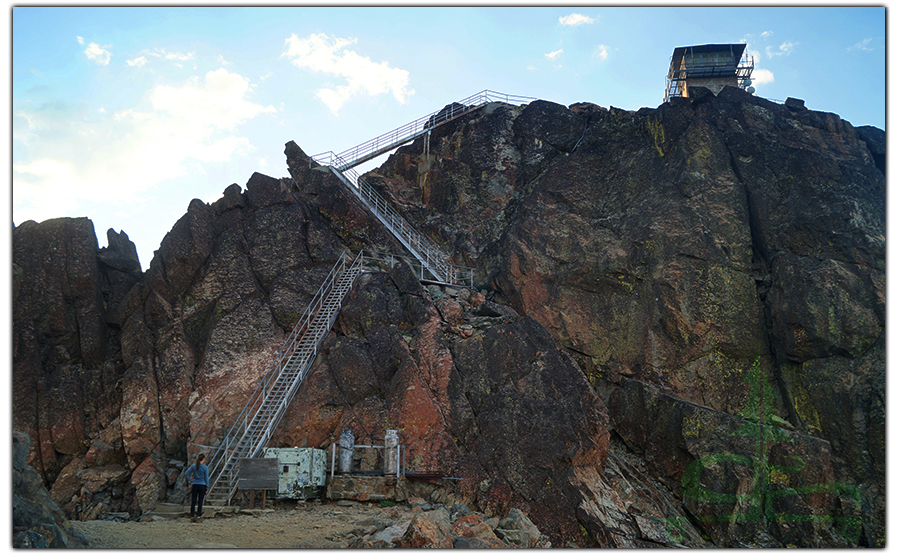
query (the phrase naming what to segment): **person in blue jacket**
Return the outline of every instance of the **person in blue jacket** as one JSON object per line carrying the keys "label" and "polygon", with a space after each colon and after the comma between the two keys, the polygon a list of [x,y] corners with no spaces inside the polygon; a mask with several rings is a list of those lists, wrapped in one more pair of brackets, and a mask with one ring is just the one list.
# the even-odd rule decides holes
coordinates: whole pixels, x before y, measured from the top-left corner
{"label": "person in blue jacket", "polygon": [[[191,522],[201,522],[203,501],[209,485],[209,473],[208,468],[204,463],[206,455],[202,453],[198,457],[196,463],[187,469],[185,475],[192,484],[191,495],[190,518]],[[195,516],[195,506],[197,511]]]}

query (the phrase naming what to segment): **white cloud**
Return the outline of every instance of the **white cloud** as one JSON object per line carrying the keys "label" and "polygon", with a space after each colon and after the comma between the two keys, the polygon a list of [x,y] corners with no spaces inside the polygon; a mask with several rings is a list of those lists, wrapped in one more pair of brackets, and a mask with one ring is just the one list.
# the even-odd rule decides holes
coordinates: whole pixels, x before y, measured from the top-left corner
{"label": "white cloud", "polygon": [[872,42],[872,38],[867,38],[857,43],[853,47],[848,47],[848,51],[854,48],[860,50],[873,50],[867,46]]}
{"label": "white cloud", "polygon": [[79,44],[84,45],[84,41],[83,37],[79,36],[77,36],[76,39],[79,43]]}
{"label": "white cloud", "polygon": [[221,68],[207,73],[203,81],[196,77],[191,78],[183,87],[159,86],[150,93],[150,100],[155,111],[165,111],[180,121],[195,126],[231,129],[240,122],[254,117],[261,113],[273,113],[277,110],[272,106],[264,107],[245,100],[245,96],[250,90],[250,82],[241,76]]}
{"label": "white cloud", "polygon": [[[145,49],[140,52],[140,56],[131,60],[126,61],[129,66],[136,67],[140,67],[151,62],[146,56],[173,61],[175,66],[183,69],[183,64],[179,63],[196,59],[194,52],[185,53],[175,52],[169,52],[164,48],[156,48],[152,50]],[[228,64],[220,54],[219,59],[219,65],[224,66]]]}
{"label": "white cloud", "polygon": [[554,61],[558,59],[563,53],[563,49],[561,49],[548,53],[544,55],[548,60]]}
{"label": "white cloud", "polygon": [[192,52],[186,54],[176,53],[166,53],[164,49],[160,49],[166,59],[171,60],[185,61],[194,59],[194,53]]}
{"label": "white cloud", "polygon": [[528,65],[530,66],[527,66],[526,70],[531,71],[535,71],[536,69],[537,68],[533,65]]}
{"label": "white cloud", "polygon": [[752,75],[754,85],[760,85],[773,82],[775,79],[773,73],[770,71],[765,69],[755,68]]}
{"label": "white cloud", "polygon": [[409,81],[409,71],[390,67],[387,62],[376,63],[365,57],[344,48],[357,42],[357,38],[345,38],[329,37],[324,34],[312,34],[306,38],[300,38],[293,34],[285,41],[286,50],[282,55],[290,58],[293,64],[301,68],[345,78],[347,84],[319,89],[316,96],[335,114],[351,97],[362,94],[375,95],[391,92],[398,103],[405,104],[415,90],[408,89]]}
{"label": "white cloud", "polygon": [[765,31],[760,34],[761,37],[765,38],[773,35],[773,32],[769,31]]}
{"label": "white cloud", "polygon": [[785,42],[780,45],[778,50],[773,49],[773,47],[769,46],[766,47],[766,52],[768,57],[771,58],[775,56],[789,55],[793,50],[793,48],[800,43]]}
{"label": "white cloud", "polygon": [[872,46],[873,38],[867,38],[846,49],[849,51],[854,50],[854,49],[864,51],[873,51],[885,48],[883,45]]}
{"label": "white cloud", "polygon": [[561,25],[572,26],[576,26],[584,24],[591,24],[596,21],[591,17],[576,13],[571,13],[573,14],[559,18],[559,22]]}
{"label": "white cloud", "polygon": [[[108,65],[111,58],[111,53],[108,49],[113,45],[106,45],[101,47],[99,44],[91,42],[84,52],[88,59],[101,65]],[[79,42],[83,44],[83,39],[79,38]]]}
{"label": "white cloud", "polygon": [[601,60],[606,60],[608,57],[608,47],[602,44],[597,47],[592,56],[593,58]]}
{"label": "white cloud", "polygon": [[13,135],[22,142],[14,155],[12,178],[15,221],[83,214],[87,205],[103,201],[129,199],[139,201],[145,193],[166,182],[195,172],[201,163],[229,161],[254,150],[249,140],[231,131],[239,124],[262,114],[275,113],[274,107],[264,107],[248,100],[249,80],[220,68],[177,87],[161,85],[148,92],[143,105],[115,112],[112,116],[98,114],[83,107],[59,103],[14,111]]}

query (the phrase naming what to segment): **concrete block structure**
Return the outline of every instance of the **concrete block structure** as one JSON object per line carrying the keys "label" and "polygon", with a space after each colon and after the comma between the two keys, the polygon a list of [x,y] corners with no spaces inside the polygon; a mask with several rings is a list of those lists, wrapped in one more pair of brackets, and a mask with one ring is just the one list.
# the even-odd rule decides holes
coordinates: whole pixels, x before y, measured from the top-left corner
{"label": "concrete block structure", "polygon": [[393,476],[339,475],[331,478],[326,490],[326,498],[334,500],[357,500],[363,502],[378,502],[382,500],[404,501],[407,499],[405,478]]}

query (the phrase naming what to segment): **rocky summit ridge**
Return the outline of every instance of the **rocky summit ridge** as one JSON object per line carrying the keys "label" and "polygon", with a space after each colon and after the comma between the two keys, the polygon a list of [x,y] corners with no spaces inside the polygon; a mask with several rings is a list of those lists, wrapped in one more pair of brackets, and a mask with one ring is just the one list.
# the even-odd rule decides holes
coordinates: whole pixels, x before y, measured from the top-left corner
{"label": "rocky summit ridge", "polygon": [[[405,263],[365,274],[348,299],[308,378],[301,386],[269,445],[329,447],[346,427],[375,443],[387,428],[398,430],[412,469],[454,477],[440,488],[422,485],[418,496],[503,517],[511,508],[522,510],[554,546],[649,547],[848,547],[885,545],[885,135],[880,129],[853,126],[834,114],[808,110],[800,103],[777,104],[728,86],[716,96],[701,87],[656,108],[629,111],[582,102],[568,107],[542,100],[519,106],[493,102],[399,149],[365,178],[401,215],[463,265],[476,268],[476,289],[423,286]],[[214,204],[194,200],[164,239],[145,273],[126,234],[109,231],[107,248],[100,249],[90,220],[68,218],[22,223],[13,232],[13,421],[31,443],[19,466],[32,468],[66,518],[87,519],[125,511],[137,517],[164,501],[181,502],[187,493],[182,468],[198,450],[218,445],[329,270],[345,250],[371,249],[402,255],[402,247],[334,175],[318,172],[299,145],[286,143],[287,178],[252,175],[244,188],[233,183]],[[14,525],[23,533],[31,519],[14,513]]]}

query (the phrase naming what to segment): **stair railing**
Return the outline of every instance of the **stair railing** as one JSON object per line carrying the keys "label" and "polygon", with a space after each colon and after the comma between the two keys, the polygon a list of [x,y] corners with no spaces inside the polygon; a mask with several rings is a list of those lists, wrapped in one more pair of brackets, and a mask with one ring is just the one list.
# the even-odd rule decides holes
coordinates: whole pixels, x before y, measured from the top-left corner
{"label": "stair railing", "polygon": [[[352,168],[340,172],[335,166],[329,166],[333,173],[345,183],[398,239],[429,271],[437,282],[456,285],[472,286],[474,281],[474,273],[472,269],[452,264],[442,250],[429,239],[417,231]],[[333,161],[339,164],[342,160],[335,154]]]}
{"label": "stair railing", "polygon": [[[390,253],[385,253],[364,249],[365,259],[364,265],[370,266],[385,263],[388,269],[392,268],[398,262],[403,261],[411,267],[417,279],[421,282],[428,282],[433,281],[433,276],[425,265],[412,258]],[[453,265],[457,269],[455,277],[461,280],[453,284],[462,287],[473,287],[474,283],[474,268]]]}
{"label": "stair railing", "polygon": [[[295,327],[283,344],[272,364],[259,382],[257,387],[209,462],[212,482],[210,488],[216,488],[222,480],[230,477],[238,458],[253,457],[267,441],[283,415],[288,401],[304,378],[321,344],[332,325],[340,308],[339,303],[325,326],[311,329],[312,322],[317,317],[325,302],[346,272],[350,271],[354,279],[362,272],[362,252],[349,264],[347,254],[343,253],[319,288]],[[244,439],[272,389],[285,372],[291,373],[289,361],[299,346],[308,341],[313,342],[313,349],[306,361],[294,364],[305,368],[282,393],[281,402],[274,416],[270,417],[260,439],[247,446]],[[229,479],[229,498],[235,488],[233,479]],[[308,335],[314,336],[312,340],[306,339]]]}

